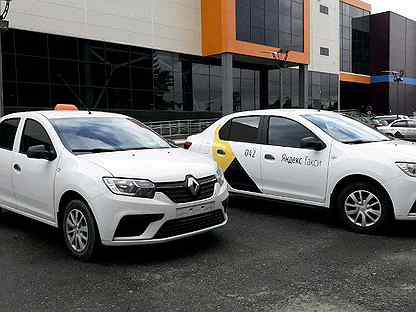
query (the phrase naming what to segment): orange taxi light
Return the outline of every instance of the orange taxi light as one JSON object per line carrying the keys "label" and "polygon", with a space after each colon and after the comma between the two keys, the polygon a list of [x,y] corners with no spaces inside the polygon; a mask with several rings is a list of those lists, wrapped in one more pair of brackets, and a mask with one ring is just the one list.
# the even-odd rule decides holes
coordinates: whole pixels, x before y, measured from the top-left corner
{"label": "orange taxi light", "polygon": [[55,106],[55,110],[58,111],[78,111],[78,110],[77,106],[76,106],[72,104],[58,104]]}

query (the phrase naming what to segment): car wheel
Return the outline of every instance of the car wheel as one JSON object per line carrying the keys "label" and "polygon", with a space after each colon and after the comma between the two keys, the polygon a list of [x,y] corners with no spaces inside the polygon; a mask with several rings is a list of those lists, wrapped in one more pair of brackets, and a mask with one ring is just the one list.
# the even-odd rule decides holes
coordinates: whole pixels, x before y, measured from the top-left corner
{"label": "car wheel", "polygon": [[64,240],[67,247],[72,256],[83,261],[91,260],[98,250],[101,244],[101,242],[95,220],[88,206],[83,201],[77,200],[72,200],[65,208],[61,226]]}
{"label": "car wheel", "polygon": [[337,208],[341,219],[346,226],[356,232],[368,234],[376,232],[386,227],[391,218],[390,217],[390,213],[392,209],[390,201],[385,193],[378,187],[372,184],[363,182],[355,182],[345,187],[339,194],[337,198]]}

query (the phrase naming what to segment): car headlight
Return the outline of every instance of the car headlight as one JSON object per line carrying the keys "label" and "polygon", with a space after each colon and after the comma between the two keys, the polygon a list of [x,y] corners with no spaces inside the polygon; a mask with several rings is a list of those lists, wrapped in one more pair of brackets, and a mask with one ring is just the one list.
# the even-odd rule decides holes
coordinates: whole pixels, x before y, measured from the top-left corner
{"label": "car headlight", "polygon": [[154,198],[155,192],[155,185],[151,181],[145,180],[136,179],[114,178],[103,178],[103,180],[108,189],[115,194],[120,195],[135,197],[148,198]]}
{"label": "car headlight", "polygon": [[412,177],[416,177],[416,163],[398,162],[397,161],[397,166],[406,174]]}
{"label": "car headlight", "polygon": [[222,170],[219,168],[217,168],[216,176],[217,180],[221,187],[224,184],[225,180],[224,174]]}

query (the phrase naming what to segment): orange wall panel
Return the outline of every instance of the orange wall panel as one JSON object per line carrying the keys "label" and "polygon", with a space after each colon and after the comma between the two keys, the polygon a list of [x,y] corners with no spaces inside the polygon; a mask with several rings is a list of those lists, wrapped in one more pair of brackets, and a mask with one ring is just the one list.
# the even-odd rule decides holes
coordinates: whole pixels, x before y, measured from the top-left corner
{"label": "orange wall panel", "polygon": [[355,83],[362,84],[371,84],[371,78],[370,76],[354,74],[342,72],[341,74],[340,72],[340,81],[345,82]]}

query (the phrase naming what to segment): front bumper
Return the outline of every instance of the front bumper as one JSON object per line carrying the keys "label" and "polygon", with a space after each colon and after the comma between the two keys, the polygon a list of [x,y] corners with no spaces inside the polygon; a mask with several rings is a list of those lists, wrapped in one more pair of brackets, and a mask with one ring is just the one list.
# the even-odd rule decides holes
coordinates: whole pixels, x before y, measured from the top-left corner
{"label": "front bumper", "polygon": [[416,220],[416,213],[413,213],[412,210],[416,202],[416,178],[411,177],[403,174],[399,177],[389,181],[389,185],[388,187],[390,196],[393,204],[394,210],[395,220]]}
{"label": "front bumper", "polygon": [[[180,204],[172,202],[165,194],[157,192],[154,199],[133,198],[124,196],[115,195],[109,192],[95,199],[92,203],[92,208],[97,224],[101,239],[103,245],[112,246],[124,246],[154,244],[163,243],[188,237],[206,232],[224,226],[228,221],[226,210],[228,196],[227,183],[225,183],[221,186],[216,182],[213,197],[202,200]],[[210,225],[175,235],[158,237],[159,230],[169,221],[175,220],[177,221],[189,217],[197,216],[214,211],[220,211],[223,215],[220,223]],[[130,216],[153,215],[153,214],[161,216],[157,221],[152,222],[147,226],[143,233],[137,236],[121,237],[116,236],[117,229],[120,222],[125,216]],[[186,215],[181,215],[180,211],[185,211]],[[210,210],[205,212],[205,207]]]}

